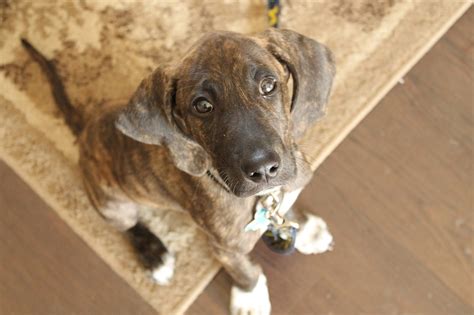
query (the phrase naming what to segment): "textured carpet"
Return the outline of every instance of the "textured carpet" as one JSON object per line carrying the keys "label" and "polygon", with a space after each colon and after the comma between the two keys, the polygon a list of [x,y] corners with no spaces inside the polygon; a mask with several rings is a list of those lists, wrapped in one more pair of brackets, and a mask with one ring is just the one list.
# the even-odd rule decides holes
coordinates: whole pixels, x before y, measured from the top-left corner
{"label": "textured carpet", "polygon": [[[108,102],[129,97],[140,80],[159,63],[167,62],[186,51],[187,47],[204,32],[214,30],[229,30],[248,33],[264,30],[267,24],[264,1],[221,2],[193,1],[180,2],[130,1],[16,1],[0,0],[0,155],[69,225],[77,234],[150,304],[162,314],[182,313],[202,290],[221,266],[212,259],[203,236],[187,216],[168,209],[157,210],[145,216],[152,228],[177,255],[177,269],[171,287],[160,287],[152,284],[137,263],[129,246],[122,236],[107,225],[90,206],[82,186],[77,166],[78,153],[73,138],[51,98],[49,88],[38,67],[19,46],[19,37],[26,37],[49,57],[54,59],[74,104],[88,115],[94,115],[94,109]],[[393,1],[355,1],[333,0],[309,2],[294,1],[285,2],[281,18],[281,27],[292,29],[323,42],[331,48],[336,56],[338,72],[327,116],[319,125],[306,133],[303,150],[308,153],[315,169],[377,102],[470,5],[470,1],[445,0]]]}

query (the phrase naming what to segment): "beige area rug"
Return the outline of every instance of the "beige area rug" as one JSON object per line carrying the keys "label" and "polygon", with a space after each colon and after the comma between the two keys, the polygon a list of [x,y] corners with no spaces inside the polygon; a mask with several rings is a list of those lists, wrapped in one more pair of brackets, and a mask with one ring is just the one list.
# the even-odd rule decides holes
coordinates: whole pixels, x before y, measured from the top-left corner
{"label": "beige area rug", "polygon": [[[90,206],[82,187],[77,166],[78,153],[73,138],[52,101],[46,80],[19,45],[20,36],[26,37],[57,64],[73,103],[89,115],[105,102],[130,96],[140,80],[158,64],[169,61],[185,52],[189,44],[205,32],[215,30],[229,30],[247,33],[262,31],[266,28],[265,1],[159,1],[122,1],[114,0],[50,1],[0,0],[0,155],[60,216],[77,234],[150,304],[162,314],[183,313],[221,267],[211,257],[203,235],[195,228],[189,217],[164,209],[147,217],[152,228],[177,254],[177,269],[171,287],[160,287],[152,284],[138,265],[123,237],[107,225]],[[337,61],[338,73],[327,117],[306,135],[304,147],[311,157],[315,169],[382,97],[469,6],[470,1],[444,0],[395,1],[348,0],[304,1],[283,1],[282,27],[292,29],[323,42],[334,51]]]}

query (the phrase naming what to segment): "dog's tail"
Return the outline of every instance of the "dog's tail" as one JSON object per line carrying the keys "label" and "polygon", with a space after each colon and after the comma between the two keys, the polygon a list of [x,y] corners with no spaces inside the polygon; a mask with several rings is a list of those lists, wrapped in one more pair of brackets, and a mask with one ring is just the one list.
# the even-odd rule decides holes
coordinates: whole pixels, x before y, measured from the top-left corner
{"label": "dog's tail", "polygon": [[34,60],[38,63],[45,74],[50,84],[52,93],[55,101],[57,105],[63,113],[67,124],[75,135],[78,136],[81,132],[84,126],[84,122],[81,113],[76,110],[72,105],[67,94],[66,93],[64,87],[53,62],[49,60],[44,56],[25,39],[21,38],[21,42],[23,46]]}

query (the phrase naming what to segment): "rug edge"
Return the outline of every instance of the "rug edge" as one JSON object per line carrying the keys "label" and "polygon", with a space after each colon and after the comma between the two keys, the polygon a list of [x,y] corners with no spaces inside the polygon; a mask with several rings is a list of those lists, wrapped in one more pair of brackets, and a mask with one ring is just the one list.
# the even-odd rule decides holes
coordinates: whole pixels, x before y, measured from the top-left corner
{"label": "rug edge", "polygon": [[355,129],[358,125],[376,106],[382,99],[385,96],[393,89],[400,79],[404,77],[441,38],[462,16],[471,6],[471,2],[468,0],[461,4],[460,6],[453,14],[438,30],[433,33],[427,43],[419,48],[411,58],[405,62],[403,66],[383,85],[371,96],[367,102],[353,119],[349,121],[347,125],[339,131],[335,137],[326,142],[324,149],[320,151],[318,158],[311,163],[311,168],[314,172],[326,159],[342,142],[348,135],[351,131]]}

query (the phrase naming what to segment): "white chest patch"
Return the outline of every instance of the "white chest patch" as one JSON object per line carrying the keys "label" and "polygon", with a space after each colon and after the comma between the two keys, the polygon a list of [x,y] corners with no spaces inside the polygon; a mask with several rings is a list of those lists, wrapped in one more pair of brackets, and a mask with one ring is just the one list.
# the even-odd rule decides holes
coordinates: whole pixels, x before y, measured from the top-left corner
{"label": "white chest patch", "polygon": [[163,264],[156,268],[152,271],[152,277],[155,282],[160,285],[168,285],[173,277],[175,265],[175,259],[171,254],[167,253],[163,256]]}
{"label": "white chest patch", "polygon": [[308,218],[307,222],[302,226],[298,232],[295,246],[297,250],[304,254],[316,254],[323,253],[327,251],[332,250],[333,246],[333,237],[330,233],[328,229],[327,225],[325,221],[319,217],[310,214],[306,214]]}
{"label": "white chest patch", "polygon": [[295,202],[302,190],[303,189],[298,189],[284,194],[280,207],[279,212],[281,215],[285,215]]}
{"label": "white chest patch", "polygon": [[233,285],[231,292],[231,301],[230,310],[232,315],[248,314],[249,315],[269,315],[271,311],[271,307],[268,290],[266,277],[262,274],[259,277],[257,284],[253,290],[249,292],[243,291],[237,287]]}

